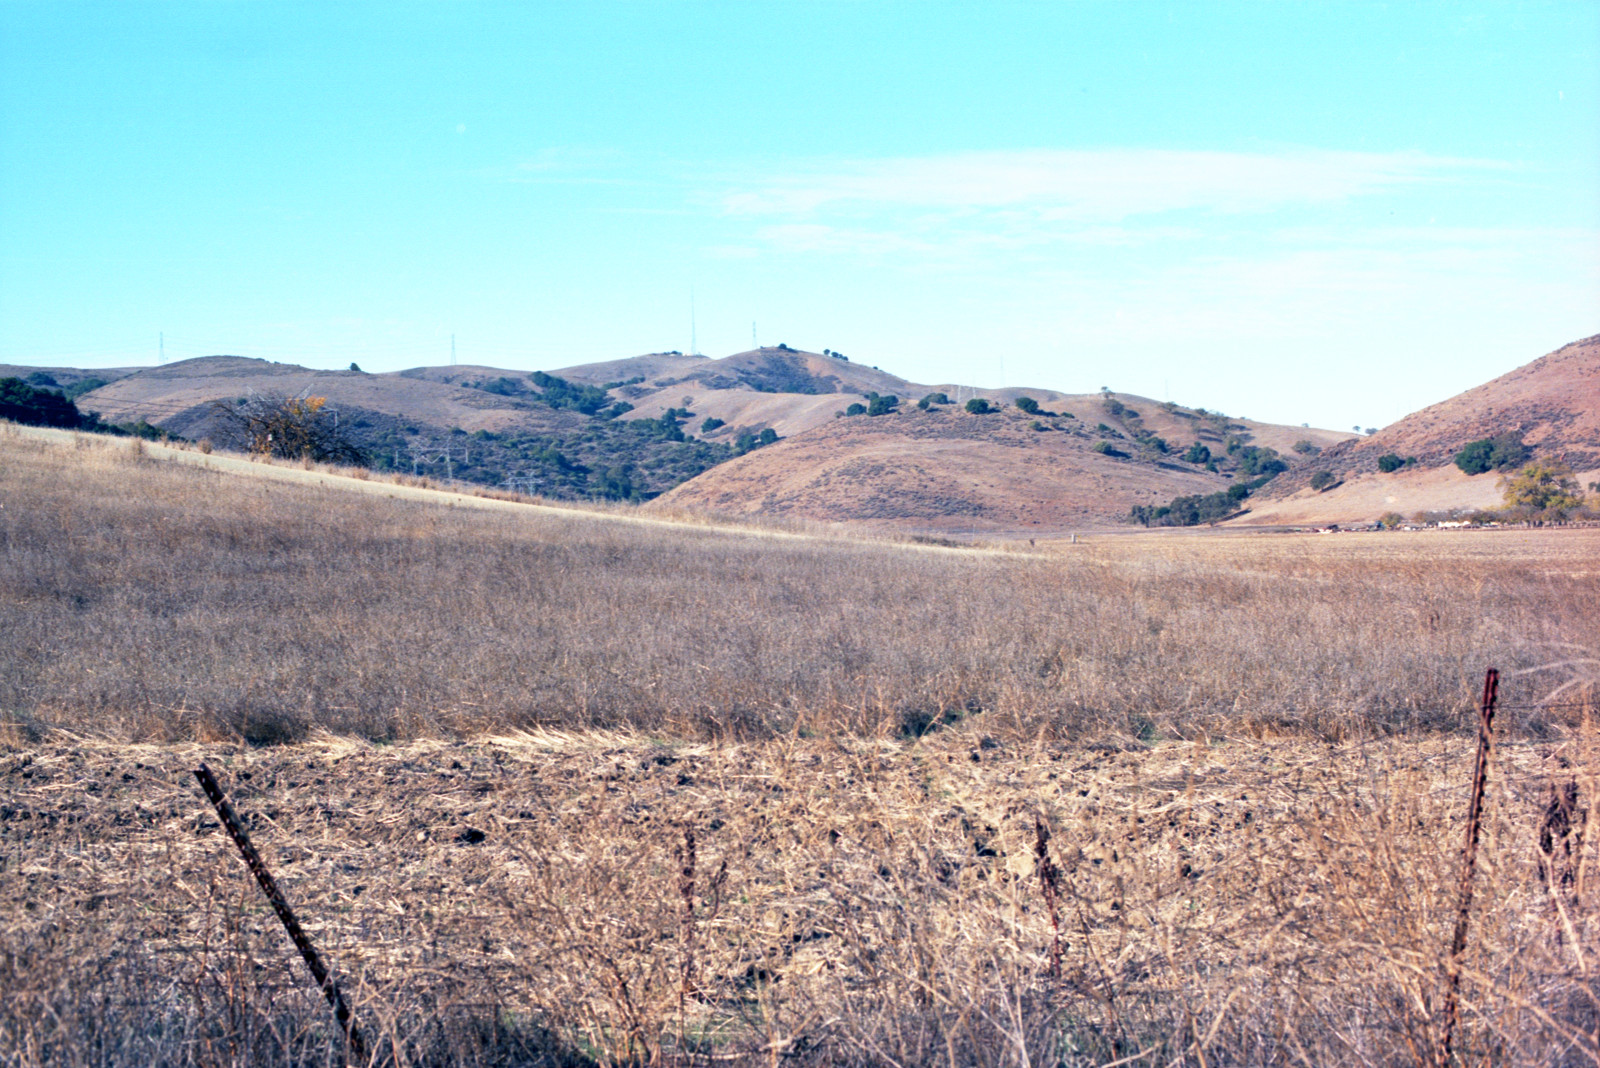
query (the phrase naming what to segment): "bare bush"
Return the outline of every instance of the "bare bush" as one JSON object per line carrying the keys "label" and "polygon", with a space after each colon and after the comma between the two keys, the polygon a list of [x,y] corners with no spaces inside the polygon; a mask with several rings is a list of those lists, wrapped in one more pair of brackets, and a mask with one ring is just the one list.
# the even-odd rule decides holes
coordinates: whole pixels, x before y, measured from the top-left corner
{"label": "bare bush", "polygon": [[365,455],[338,427],[337,412],[327,407],[326,398],[315,396],[291,397],[281,394],[254,393],[235,401],[214,403],[210,408],[217,422],[216,438],[223,446],[254,455],[321,463],[363,464]]}

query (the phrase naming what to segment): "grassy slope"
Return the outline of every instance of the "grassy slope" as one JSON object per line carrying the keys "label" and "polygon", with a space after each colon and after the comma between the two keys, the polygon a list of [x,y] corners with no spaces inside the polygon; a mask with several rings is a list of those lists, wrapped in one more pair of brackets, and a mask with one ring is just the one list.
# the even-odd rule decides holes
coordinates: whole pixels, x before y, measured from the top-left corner
{"label": "grassy slope", "polygon": [[297,737],[316,727],[386,739],[531,725],[628,726],[689,736],[766,736],[799,728],[893,735],[973,713],[1017,736],[1118,732],[1307,730],[1337,736],[1456,721],[1485,662],[1533,663],[1551,641],[1589,641],[1600,629],[1600,577],[1592,567],[1600,531],[1392,535],[1332,544],[1315,538],[1110,536],[1046,553],[964,553],[844,538],[754,536],[682,523],[640,523],[647,515],[528,508],[442,494],[431,504],[397,498],[416,489],[273,466],[250,478],[194,451],[175,455],[220,469],[163,461],[174,454],[118,441],[7,431],[0,515],[0,640],[10,667],[0,678],[0,709],[13,719],[117,737]]}
{"label": "grassy slope", "polygon": [[[697,1062],[830,1065],[1348,1064],[1403,1063],[1437,1041],[1444,953],[1453,921],[1471,734],[1451,732],[1486,659],[1511,668],[1552,652],[1535,643],[1595,634],[1597,537],[1585,531],[1308,538],[1156,533],[990,552],[678,524],[626,513],[547,509],[133,444],[0,429],[0,637],[8,728],[0,744],[0,1037],[7,1064],[290,1065],[336,1060],[327,1014],[195,788],[188,768],[211,761],[382,1054],[435,1065]],[[1541,882],[1535,845],[1551,784],[1575,783],[1586,806],[1600,793],[1600,738],[1580,708],[1530,709],[1563,672],[1507,678],[1456,1047],[1469,1062],[1587,1064],[1600,1052],[1588,947],[1600,942],[1600,835],[1553,848],[1574,882],[1555,909]],[[414,739],[390,746],[317,734],[299,745],[241,746],[239,732],[290,735],[319,728]],[[962,720],[918,739],[904,728],[943,706]],[[1047,898],[1037,860],[1043,823],[1058,896]],[[1373,741],[1375,728],[1446,727]]]}

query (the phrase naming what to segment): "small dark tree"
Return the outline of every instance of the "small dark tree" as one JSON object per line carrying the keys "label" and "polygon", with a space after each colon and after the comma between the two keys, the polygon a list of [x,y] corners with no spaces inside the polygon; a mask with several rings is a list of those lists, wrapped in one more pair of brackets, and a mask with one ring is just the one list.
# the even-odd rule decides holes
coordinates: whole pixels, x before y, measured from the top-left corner
{"label": "small dark tree", "polygon": [[848,405],[844,412],[844,416],[857,416],[866,415],[868,411],[867,406],[858,402]]}
{"label": "small dark tree", "polygon": [[1493,442],[1488,439],[1480,439],[1467,444],[1453,457],[1457,467],[1469,476],[1485,473],[1493,468],[1492,456],[1493,452]]}
{"label": "small dark tree", "polygon": [[1491,451],[1490,460],[1495,469],[1504,471],[1519,467],[1531,457],[1531,451],[1522,442],[1520,433],[1512,431],[1500,434],[1491,439]]}
{"label": "small dark tree", "polygon": [[927,410],[934,405],[946,405],[952,403],[949,397],[943,392],[935,392],[927,395],[917,402],[920,409]]}
{"label": "small dark tree", "polygon": [[1311,488],[1320,492],[1334,485],[1339,481],[1337,476],[1333,472],[1326,470],[1322,470],[1313,474],[1310,480]]}
{"label": "small dark tree", "polygon": [[1030,415],[1038,414],[1040,408],[1039,403],[1035,399],[1028,396],[1021,396],[1015,402],[1015,406],[1021,411]]}
{"label": "small dark tree", "polygon": [[968,413],[979,415],[988,414],[996,410],[990,405],[989,401],[983,398],[974,397],[966,402],[965,409]]}
{"label": "small dark tree", "polygon": [[757,437],[757,446],[764,446],[772,444],[779,440],[779,436],[773,428],[767,427],[762,430]]}
{"label": "small dark tree", "polygon": [[1379,457],[1377,462],[1380,472],[1391,473],[1405,466],[1407,461],[1396,453],[1388,453]]}
{"label": "small dark tree", "polygon": [[702,434],[708,434],[725,425],[725,421],[719,418],[713,417],[707,417],[703,422],[700,429]]}
{"label": "small dark tree", "polygon": [[1196,440],[1182,456],[1185,461],[1192,464],[1203,465],[1209,462],[1211,458],[1211,453],[1208,446]]}

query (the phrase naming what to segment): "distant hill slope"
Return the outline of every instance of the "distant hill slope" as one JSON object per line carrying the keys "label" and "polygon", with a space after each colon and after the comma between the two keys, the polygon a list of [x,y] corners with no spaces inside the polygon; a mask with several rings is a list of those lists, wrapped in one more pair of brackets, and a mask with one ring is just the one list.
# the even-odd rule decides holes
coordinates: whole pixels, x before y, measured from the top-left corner
{"label": "distant hill slope", "polygon": [[1349,447],[1351,457],[1390,452],[1417,457],[1427,466],[1447,464],[1466,442],[1516,430],[1537,454],[1563,460],[1576,468],[1600,465],[1600,334],[1567,345],[1495,379],[1412,414]]}
{"label": "distant hill slope", "polygon": [[731,437],[742,431],[770,427],[785,438],[833,419],[836,412],[873,391],[914,401],[929,391],[900,377],[840,358],[788,348],[764,347],[718,359],[669,353],[560,369],[552,373],[573,381],[596,385],[619,382],[614,394],[634,405],[640,416],[658,418],[670,409],[690,407],[700,421],[710,416],[727,424],[720,436]]}
{"label": "distant hill slope", "polygon": [[357,371],[325,371],[245,357],[210,356],[144,369],[84,395],[79,406],[95,409],[111,422],[143,418],[187,437],[197,437],[212,429],[211,405],[253,392],[297,395],[304,393],[327,397],[332,406],[414,421],[431,429],[498,430],[536,427],[558,429],[572,425],[570,414],[442,381],[399,374],[368,374]]}
{"label": "distant hill slope", "polygon": [[[1219,493],[1233,483],[1238,463],[1228,455],[1228,440],[1277,449],[1291,460],[1296,439],[1331,445],[1347,434],[1243,422],[1124,395],[1059,395],[1048,391],[1006,390],[1013,404],[980,416],[953,405],[922,411],[908,404],[892,414],[836,419],[712,469],[661,497],[661,505],[699,508],[725,514],[782,516],[929,531],[1043,532],[1126,524],[1131,507],[1164,503],[1175,497]],[[1179,458],[1195,441],[1206,445],[1219,458],[1218,471]],[[1013,406],[1023,394],[1049,403],[1032,415]]]}
{"label": "distant hill slope", "polygon": [[[1600,477],[1600,334],[1574,342],[1481,385],[1405,417],[1370,436],[1333,446],[1264,493],[1275,500],[1259,500],[1245,521],[1283,523],[1370,523],[1386,512],[1399,513],[1465,511],[1494,506],[1500,502],[1499,476],[1493,472],[1467,477],[1452,461],[1465,444],[1509,432],[1517,433],[1536,456],[1566,462],[1585,484]],[[1326,470],[1342,479],[1341,485],[1320,494],[1310,489],[1306,481],[1314,471]],[[1389,474],[1379,471],[1378,458],[1390,454],[1417,461]]]}
{"label": "distant hill slope", "polygon": [[[521,488],[553,497],[651,498],[693,479],[671,498],[679,504],[741,514],[794,515],[922,529],[1030,530],[1126,522],[1130,508],[1223,491],[1237,478],[1252,478],[1251,457],[1297,462],[1296,442],[1322,449],[1351,437],[1339,432],[1263,424],[1118,394],[1069,395],[1043,389],[929,386],[832,354],[763,347],[719,359],[664,352],[558,369],[553,375],[481,366],[420,367],[393,373],[328,371],[235,356],[214,356],[132,371],[83,395],[79,403],[113,422],[147,421],[188,438],[219,437],[225,422],[217,408],[252,394],[322,395],[378,470],[399,469]],[[985,400],[1000,410],[982,417],[960,410],[966,400]],[[951,401],[920,412],[916,401],[931,394]],[[856,416],[876,397],[891,413]]]}
{"label": "distant hill slope", "polygon": [[212,356],[141,370],[84,395],[78,402],[113,423],[144,420],[187,438],[225,437],[225,423],[216,408],[251,394],[325,396],[347,436],[366,451],[375,470],[403,470],[488,484],[511,482],[519,488],[557,498],[645,499],[734,455],[730,444],[689,440],[672,420],[618,420],[568,406],[554,406],[525,372],[475,367],[420,368],[396,373],[370,374],[357,371],[325,371],[234,356]]}

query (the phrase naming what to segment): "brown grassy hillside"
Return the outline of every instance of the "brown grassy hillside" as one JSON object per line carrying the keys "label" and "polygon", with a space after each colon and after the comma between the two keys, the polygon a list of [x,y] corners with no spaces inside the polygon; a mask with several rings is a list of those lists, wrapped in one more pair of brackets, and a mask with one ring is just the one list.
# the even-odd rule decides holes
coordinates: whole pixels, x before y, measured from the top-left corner
{"label": "brown grassy hillside", "polygon": [[[1570,344],[1491,381],[1412,414],[1366,438],[1351,440],[1333,447],[1265,491],[1278,499],[1259,502],[1242,522],[1303,523],[1372,522],[1384,513],[1467,511],[1500,503],[1499,475],[1492,472],[1469,477],[1454,467],[1453,456],[1469,442],[1516,431],[1537,456],[1565,461],[1585,484],[1600,479],[1600,334]],[[1307,478],[1316,470],[1328,470],[1343,478],[1343,484],[1320,495],[1307,487]],[[1418,460],[1417,464],[1386,475],[1378,471],[1378,457],[1391,453]]]}
{"label": "brown grassy hillside", "polygon": [[80,407],[97,411],[109,422],[145,419],[192,438],[208,431],[210,405],[254,393],[297,395],[306,392],[326,397],[332,406],[408,419],[436,428],[499,431],[515,428],[567,428],[582,422],[580,417],[532,403],[403,372],[377,375],[354,371],[324,371],[252,358],[213,355],[142,370],[80,397]]}
{"label": "brown grassy hillside", "polygon": [[[1308,438],[1326,444],[1348,435],[1241,422],[1124,395],[1065,396],[1042,390],[990,391],[997,401],[1028,394],[1061,416],[1031,416],[1013,407],[978,416],[949,405],[922,412],[910,405],[884,417],[831,419],[804,433],[706,472],[663,497],[662,504],[739,515],[785,516],[915,530],[1041,533],[1122,524],[1133,506],[1222,491],[1233,480],[1227,470],[1215,474],[1179,458],[1197,440],[1224,458],[1229,437],[1279,449],[1287,460],[1297,460],[1291,442]],[[1141,443],[1141,435],[1153,435],[1168,443],[1166,453]],[[1095,452],[1101,442],[1122,455]]]}
{"label": "brown grassy hillside", "polygon": [[[1509,668],[1539,662],[1543,642],[1587,642],[1600,630],[1595,531],[1295,537],[1129,533],[1018,553],[653,523],[636,509],[599,514],[496,503],[492,510],[470,509],[453,493],[422,501],[412,487],[302,470],[298,483],[252,477],[251,465],[115,439],[7,430],[0,434],[0,726],[67,729],[114,738],[295,738],[318,728],[385,739],[545,725],[764,737],[799,729],[890,736],[976,715],[990,732],[1066,736],[1142,730],[1301,731],[1347,736],[1408,726],[1453,724],[1485,658]],[[1536,675],[1507,690],[1526,704],[1546,683]]]}
{"label": "brown grassy hillside", "polygon": [[1419,411],[1346,448],[1353,463],[1388,452],[1417,457],[1426,465],[1446,464],[1466,442],[1516,430],[1537,454],[1564,460],[1576,469],[1600,466],[1600,334],[1570,344],[1495,379]]}

